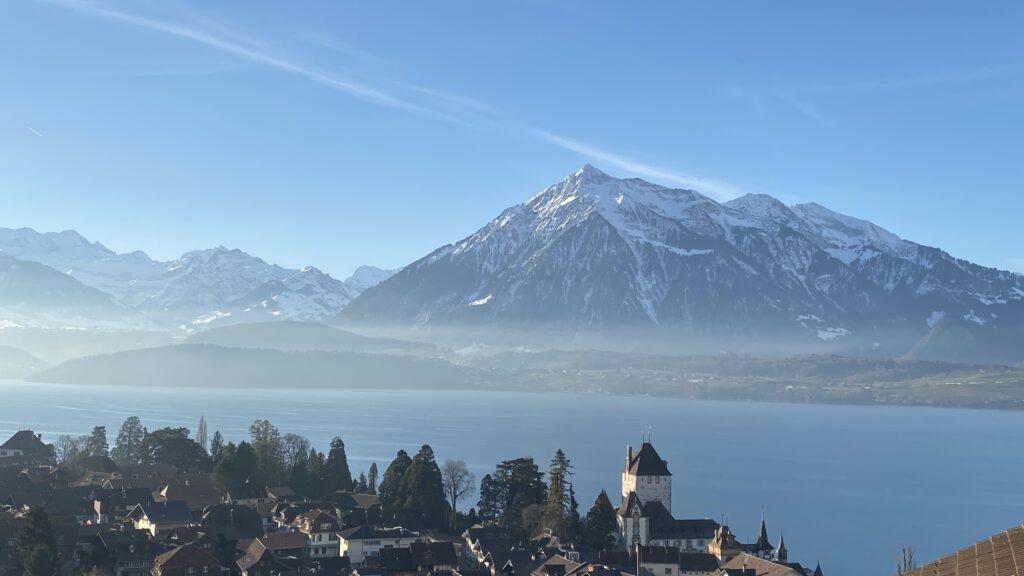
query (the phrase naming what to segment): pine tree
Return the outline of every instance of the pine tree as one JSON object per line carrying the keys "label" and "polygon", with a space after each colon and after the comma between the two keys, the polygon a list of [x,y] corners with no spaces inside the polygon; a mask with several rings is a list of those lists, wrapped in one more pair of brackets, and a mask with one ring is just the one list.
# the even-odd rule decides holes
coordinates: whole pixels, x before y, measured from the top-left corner
{"label": "pine tree", "polygon": [[258,463],[257,456],[249,443],[243,441],[236,446],[230,443],[222,450],[222,457],[214,468],[213,476],[215,484],[220,491],[234,498],[246,498],[257,497],[264,492],[265,484]]}
{"label": "pine tree", "polygon": [[325,476],[325,458],[323,453],[313,449],[310,452],[308,466],[308,485],[306,496],[313,499],[321,499],[327,496],[329,493]]}
{"label": "pine tree", "polygon": [[508,461],[504,461],[497,466],[494,479],[499,489],[502,525],[519,535],[528,536],[523,530],[529,527],[524,525],[524,512],[531,507],[538,507],[544,503],[547,489],[543,481],[543,474],[532,458],[519,458]]}
{"label": "pine tree", "polygon": [[87,456],[104,457],[108,456],[108,444],[106,430],[105,426],[95,426],[86,443],[84,450]]}
{"label": "pine tree", "polygon": [[27,516],[27,523],[19,530],[15,545],[9,560],[13,573],[22,576],[53,576],[60,573],[60,567],[55,539],[50,519],[42,508],[32,507]]}
{"label": "pine tree", "polygon": [[581,518],[579,510],[579,504],[576,497],[572,482],[569,485],[569,500],[568,523],[568,529],[567,527],[568,536],[574,540],[578,537],[581,527]]}
{"label": "pine tree", "polygon": [[570,479],[572,475],[571,464],[569,460],[562,450],[558,449],[551,461],[548,474],[549,484],[547,499],[544,512],[544,525],[560,536],[565,537],[570,536],[569,531],[571,522]]}
{"label": "pine tree", "polygon": [[142,462],[141,446],[147,432],[136,415],[127,418],[121,427],[109,456],[119,465],[135,465]]}
{"label": "pine tree", "polygon": [[587,514],[582,532],[583,542],[597,550],[607,550],[612,548],[615,543],[614,533],[617,527],[617,523],[614,508],[606,492],[602,490],[596,499],[594,505]]}
{"label": "pine tree", "polygon": [[362,494],[368,494],[368,482],[367,477],[365,473],[360,473],[358,481],[355,488],[356,492]]}
{"label": "pine tree", "polygon": [[482,478],[479,493],[480,499],[476,505],[479,509],[478,514],[481,520],[495,520],[501,515],[501,500],[500,489],[496,482],[489,473]]}
{"label": "pine tree", "polygon": [[213,462],[216,462],[220,460],[222,456],[222,452],[224,448],[224,441],[223,437],[219,431],[215,431],[209,446],[209,453]]}
{"label": "pine tree", "polygon": [[376,494],[377,490],[378,473],[378,469],[376,463],[371,463],[369,470],[368,477],[368,494]]}
{"label": "pine tree", "polygon": [[329,488],[329,494],[339,490],[341,491],[352,492],[354,485],[345,450],[345,445],[341,438],[335,437],[331,442],[330,449],[325,463],[324,472]]}
{"label": "pine tree", "polygon": [[386,514],[393,518],[402,511],[402,507],[406,498],[404,476],[413,462],[405,450],[399,450],[395,458],[384,472],[379,488],[379,497],[383,508]]}
{"label": "pine tree", "polygon": [[403,515],[415,525],[433,528],[443,528],[448,522],[449,516],[442,476],[431,447],[425,444],[413,458],[411,464],[405,474],[403,481],[406,498],[402,507]]}

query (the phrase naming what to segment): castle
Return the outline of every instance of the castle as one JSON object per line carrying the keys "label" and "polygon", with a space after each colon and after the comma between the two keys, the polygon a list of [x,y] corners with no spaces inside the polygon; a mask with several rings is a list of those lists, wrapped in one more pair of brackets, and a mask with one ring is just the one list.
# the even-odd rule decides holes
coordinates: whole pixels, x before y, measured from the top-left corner
{"label": "castle", "polygon": [[[673,547],[683,553],[712,555],[724,568],[734,564],[745,566],[757,563],[763,563],[792,570],[791,574],[811,576],[812,572],[796,564],[790,564],[784,538],[780,537],[778,547],[771,545],[764,517],[762,518],[757,541],[753,544],[741,544],[727,526],[710,519],[676,519],[672,514],[672,477],[667,461],[663,460],[648,439],[634,454],[633,448],[628,445],[621,481],[622,502],[617,511],[620,544],[630,549],[641,547]],[[820,567],[814,573],[821,574]]]}

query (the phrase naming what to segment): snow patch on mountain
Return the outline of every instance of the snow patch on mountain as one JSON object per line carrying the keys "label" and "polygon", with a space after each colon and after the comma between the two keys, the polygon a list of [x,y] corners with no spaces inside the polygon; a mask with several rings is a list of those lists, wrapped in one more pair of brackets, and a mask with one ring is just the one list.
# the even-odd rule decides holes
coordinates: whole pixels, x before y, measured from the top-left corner
{"label": "snow patch on mountain", "polygon": [[929,328],[933,328],[943,320],[946,316],[945,311],[941,310],[937,310],[932,312],[930,316],[926,319],[926,323]]}
{"label": "snow patch on mountain", "polygon": [[473,301],[468,304],[468,306],[479,306],[488,304],[493,298],[493,294],[489,294],[482,298]]}
{"label": "snow patch on mountain", "polygon": [[851,331],[840,327],[829,327],[817,331],[817,338],[824,341],[830,341],[840,337],[849,335]]}
{"label": "snow patch on mountain", "polygon": [[964,320],[980,325],[986,324],[986,320],[976,315],[974,310],[972,308],[968,313],[963,315]]}

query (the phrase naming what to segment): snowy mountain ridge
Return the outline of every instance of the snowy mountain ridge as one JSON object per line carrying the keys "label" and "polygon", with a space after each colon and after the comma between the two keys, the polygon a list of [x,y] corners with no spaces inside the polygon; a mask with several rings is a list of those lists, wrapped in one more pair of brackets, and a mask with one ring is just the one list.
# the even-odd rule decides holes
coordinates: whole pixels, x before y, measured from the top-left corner
{"label": "snowy mountain ridge", "polygon": [[[769,340],[780,335],[797,342],[804,337],[838,346],[846,342],[870,349],[885,346],[886,334],[900,332],[898,347],[906,348],[929,333],[957,326],[1001,325],[1020,331],[1024,317],[1024,277],[958,260],[940,250],[910,242],[870,222],[834,212],[817,204],[786,205],[767,195],[749,195],[721,204],[695,191],[671,189],[637,179],[617,179],[587,165],[519,205],[510,208],[465,239],[434,251],[358,297],[341,314],[342,322],[378,322],[419,325],[548,325],[574,330],[596,330],[647,325],[672,334],[722,333]],[[947,322],[927,324],[935,311],[944,311]]]}
{"label": "snowy mountain ridge", "polygon": [[[141,251],[119,254],[96,242],[90,242],[75,231],[40,233],[28,228],[12,229],[0,228],[0,255],[46,266],[106,295],[129,317],[133,314],[141,316],[133,325],[149,324],[192,327],[231,322],[280,319],[320,321],[332,318],[359,293],[389,275],[389,271],[363,266],[348,280],[340,281],[312,267],[293,270],[270,264],[241,250],[218,247],[187,252],[175,260],[163,262],[154,260]],[[25,309],[18,317],[23,322],[32,315]],[[0,308],[10,308],[1,301]]]}

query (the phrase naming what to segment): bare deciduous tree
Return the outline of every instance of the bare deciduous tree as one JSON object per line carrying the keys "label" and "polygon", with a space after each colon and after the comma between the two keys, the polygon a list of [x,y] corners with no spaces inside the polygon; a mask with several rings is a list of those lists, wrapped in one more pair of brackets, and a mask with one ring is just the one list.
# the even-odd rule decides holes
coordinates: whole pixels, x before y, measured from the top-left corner
{"label": "bare deciduous tree", "polygon": [[70,464],[74,462],[84,455],[85,447],[89,437],[85,436],[73,437],[75,436],[64,434],[59,436],[55,445],[55,453],[58,464]]}
{"label": "bare deciduous tree", "polygon": [[292,468],[301,461],[302,462],[306,461],[311,445],[309,440],[302,436],[291,433],[287,433],[282,438],[282,450],[285,464],[288,469]]}
{"label": "bare deciduous tree", "polygon": [[902,576],[917,567],[917,564],[915,556],[915,551],[911,546],[903,545],[896,559],[896,576]]}
{"label": "bare deciduous tree", "polygon": [[474,475],[468,468],[466,464],[463,460],[451,460],[449,459],[444,461],[441,470],[443,484],[453,512],[457,510],[457,503],[459,499],[472,493],[475,488],[476,479]]}

